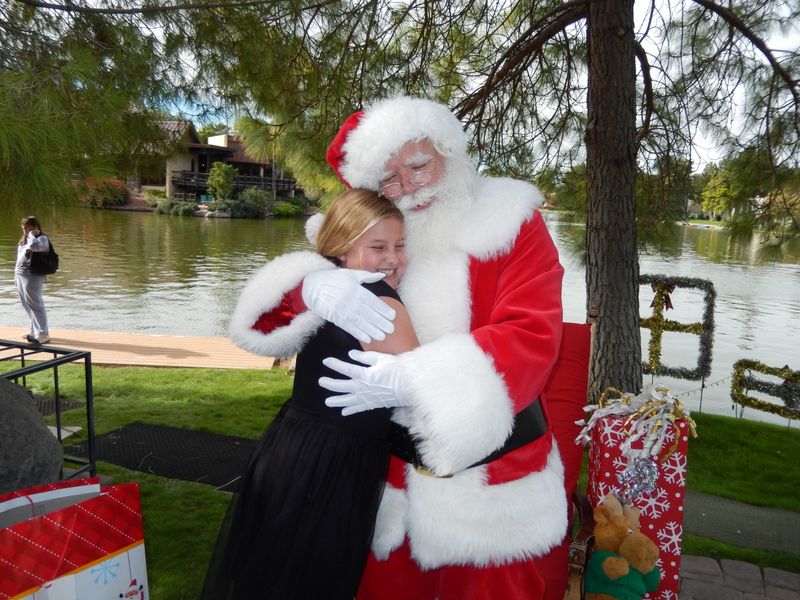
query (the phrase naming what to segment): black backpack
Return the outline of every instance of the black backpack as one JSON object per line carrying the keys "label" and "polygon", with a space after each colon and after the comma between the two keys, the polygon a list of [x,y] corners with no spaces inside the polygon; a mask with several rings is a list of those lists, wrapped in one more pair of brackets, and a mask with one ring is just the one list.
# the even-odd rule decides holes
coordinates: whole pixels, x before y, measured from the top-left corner
{"label": "black backpack", "polygon": [[54,248],[52,241],[49,241],[49,252],[34,252],[28,249],[26,253],[29,259],[29,270],[31,274],[38,275],[48,275],[53,274],[59,269],[59,257]]}

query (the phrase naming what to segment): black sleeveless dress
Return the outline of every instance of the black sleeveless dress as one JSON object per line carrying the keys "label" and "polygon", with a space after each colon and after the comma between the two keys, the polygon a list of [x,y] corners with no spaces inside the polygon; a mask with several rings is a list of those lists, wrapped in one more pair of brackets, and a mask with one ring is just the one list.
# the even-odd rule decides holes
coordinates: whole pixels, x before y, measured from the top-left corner
{"label": "black sleeveless dress", "polygon": [[[358,340],[328,322],[317,333],[297,357],[292,396],[265,431],[253,452],[241,484],[222,565],[230,584],[228,592],[216,597],[242,599],[301,599],[352,600],[356,593],[370,549],[376,515],[383,491],[388,463],[387,435],[390,413],[388,409],[377,409],[343,417],[340,410],[327,407],[323,401],[333,393],[317,385],[320,376],[343,377],[321,364],[324,357],[333,356],[352,362],[347,351],[361,348]],[[364,286],[377,295],[400,299],[389,285],[382,281]]]}

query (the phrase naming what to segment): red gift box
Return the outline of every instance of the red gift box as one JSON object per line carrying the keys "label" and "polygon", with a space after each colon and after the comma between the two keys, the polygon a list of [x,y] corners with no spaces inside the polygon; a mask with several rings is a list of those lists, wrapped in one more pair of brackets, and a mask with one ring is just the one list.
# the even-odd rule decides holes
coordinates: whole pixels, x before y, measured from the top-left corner
{"label": "red gift box", "polygon": [[85,599],[102,598],[144,598],[147,591],[147,581],[139,490],[137,483],[102,486],[95,480],[77,480],[57,483],[19,491],[0,497],[0,599],[20,599],[47,600],[69,598]]}
{"label": "red gift box", "polygon": [[[660,549],[659,567],[661,572],[661,580],[658,590],[643,597],[655,600],[678,600],[680,588],[680,565],[683,530],[682,526],[685,497],[688,439],[692,431],[688,420],[680,418],[669,423],[663,433],[663,447],[655,460],[658,470],[655,488],[634,498],[631,504],[640,510],[640,521],[641,531],[657,543]],[[618,477],[628,468],[628,457],[623,454],[623,444],[629,440],[629,432],[626,428],[627,418],[623,416],[606,416],[598,419],[590,431],[590,443],[588,485],[588,498],[594,507],[609,493],[618,492],[623,488]],[[641,451],[643,447],[643,438],[631,442],[631,451]]]}

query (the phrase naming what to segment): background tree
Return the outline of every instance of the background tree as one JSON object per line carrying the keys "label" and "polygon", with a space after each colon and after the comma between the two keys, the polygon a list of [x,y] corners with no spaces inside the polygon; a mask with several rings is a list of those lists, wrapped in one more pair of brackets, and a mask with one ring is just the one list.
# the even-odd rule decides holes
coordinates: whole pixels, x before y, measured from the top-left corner
{"label": "background tree", "polygon": [[702,194],[712,177],[719,172],[719,167],[714,163],[705,164],[703,171],[698,173],[694,173],[691,177],[691,193],[693,201],[699,206],[702,202]]}
{"label": "background tree", "polygon": [[730,210],[732,202],[732,194],[728,182],[728,173],[722,170],[712,175],[703,190],[701,207],[704,212],[712,217],[721,216]]}
{"label": "background tree", "polygon": [[213,195],[215,200],[222,201],[229,200],[232,196],[234,189],[234,181],[239,171],[231,165],[220,162],[214,162],[209,170],[207,186],[209,192]]}
{"label": "background tree", "polygon": [[[234,0],[200,5],[203,9],[183,10],[153,2],[139,10],[159,26],[159,39],[193,57],[192,70],[179,72],[198,82],[197,95],[213,90],[226,106],[237,106],[269,124],[270,136],[278,138],[301,184],[312,173],[329,173],[323,161],[325,147],[344,117],[371,101],[400,91],[423,95],[448,103],[467,126],[475,155],[485,171],[535,179],[546,166],[568,167],[585,160],[587,171],[587,308],[598,316],[590,385],[592,398],[608,384],[634,392],[642,385],[639,341],[636,174],[672,174],[661,181],[674,186],[681,161],[693,161],[692,145],[703,134],[731,156],[747,148],[763,150],[774,173],[796,166],[800,141],[800,87],[797,82],[798,51],[775,51],[765,42],[777,29],[798,23],[798,0],[743,0],[736,5],[703,0],[648,4],[635,22],[632,0],[513,0],[497,3],[484,0],[431,1],[355,0],[328,2]],[[671,205],[663,194],[637,207],[655,223]],[[772,222],[788,222],[776,216],[787,208],[775,194],[762,214]],[[320,188],[331,191],[338,185],[330,174],[318,178]],[[92,10],[73,1],[61,7],[65,10]],[[131,5],[119,0],[114,11]],[[37,0],[18,0],[36,6]]]}
{"label": "background tree", "polygon": [[703,209],[716,214],[726,214],[728,229],[736,236],[749,237],[757,223],[763,236],[762,253],[769,254],[780,251],[781,242],[788,237],[795,237],[800,226],[800,213],[797,194],[800,170],[783,165],[774,169],[767,154],[762,149],[747,149],[721,162],[703,190]]}
{"label": "background tree", "polygon": [[0,3],[0,152],[0,200],[5,208],[42,203],[52,203],[77,193],[72,182],[92,176],[100,177],[129,172],[135,168],[137,157],[149,153],[169,151],[154,121],[164,117],[169,100],[176,97],[174,83],[164,75],[168,68],[153,35],[139,19],[111,15],[35,9],[15,1]]}
{"label": "background tree", "polygon": [[[580,215],[581,220],[585,222],[585,218],[587,207],[587,181],[586,164],[583,163],[573,166],[562,174],[557,175],[552,184],[552,193],[554,197],[555,203],[558,208],[574,212]],[[542,180],[538,180],[537,183],[541,188],[543,184]],[[549,185],[545,183],[544,189],[548,189]]]}
{"label": "background tree", "polygon": [[[591,397],[609,384],[635,391],[642,386],[638,305],[637,212],[635,185],[637,172],[654,176],[665,191],[640,198],[638,223],[652,227],[674,213],[674,185],[688,191],[693,139],[702,134],[731,153],[745,147],[763,147],[774,169],[796,160],[800,125],[800,89],[796,78],[798,52],[776,53],[764,41],[779,23],[790,23],[799,10],[796,1],[748,0],[732,8],[704,0],[660,6],[654,3],[636,28],[632,1],[591,0],[583,2],[521,0],[507,3],[468,1],[440,3],[411,0],[402,4],[385,1],[314,4],[277,3],[257,9],[261,28],[253,30],[252,6],[242,11],[230,5],[215,15],[205,12],[193,16],[192,23],[208,35],[200,36],[207,58],[201,68],[225,90],[227,102],[245,105],[269,117],[270,127],[312,172],[324,172],[323,150],[343,117],[372,100],[400,91],[426,95],[450,104],[468,127],[474,151],[485,171],[532,178],[554,163],[564,168],[585,160],[587,171],[587,310],[598,317],[591,377]],[[266,61],[252,50],[266,45],[273,49]],[[224,14],[225,29],[212,26]],[[292,168],[303,183],[306,170]]]}

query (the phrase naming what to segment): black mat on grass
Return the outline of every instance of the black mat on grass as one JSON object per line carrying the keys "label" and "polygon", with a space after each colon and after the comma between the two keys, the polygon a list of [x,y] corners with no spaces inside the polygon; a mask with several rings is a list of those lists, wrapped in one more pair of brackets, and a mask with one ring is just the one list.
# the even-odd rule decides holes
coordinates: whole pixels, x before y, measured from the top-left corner
{"label": "black mat on grass", "polygon": [[[55,398],[33,395],[33,400],[40,413],[44,416],[55,414],[56,410],[56,403]],[[65,411],[84,406],[86,403],[60,400],[62,414]]]}
{"label": "black mat on grass", "polygon": [[[250,452],[257,441],[250,439],[136,422],[95,438],[96,459],[131,469],[170,478],[210,484],[226,491],[234,491],[238,479],[244,471]],[[82,444],[64,448],[66,452],[86,456],[86,441]]]}

